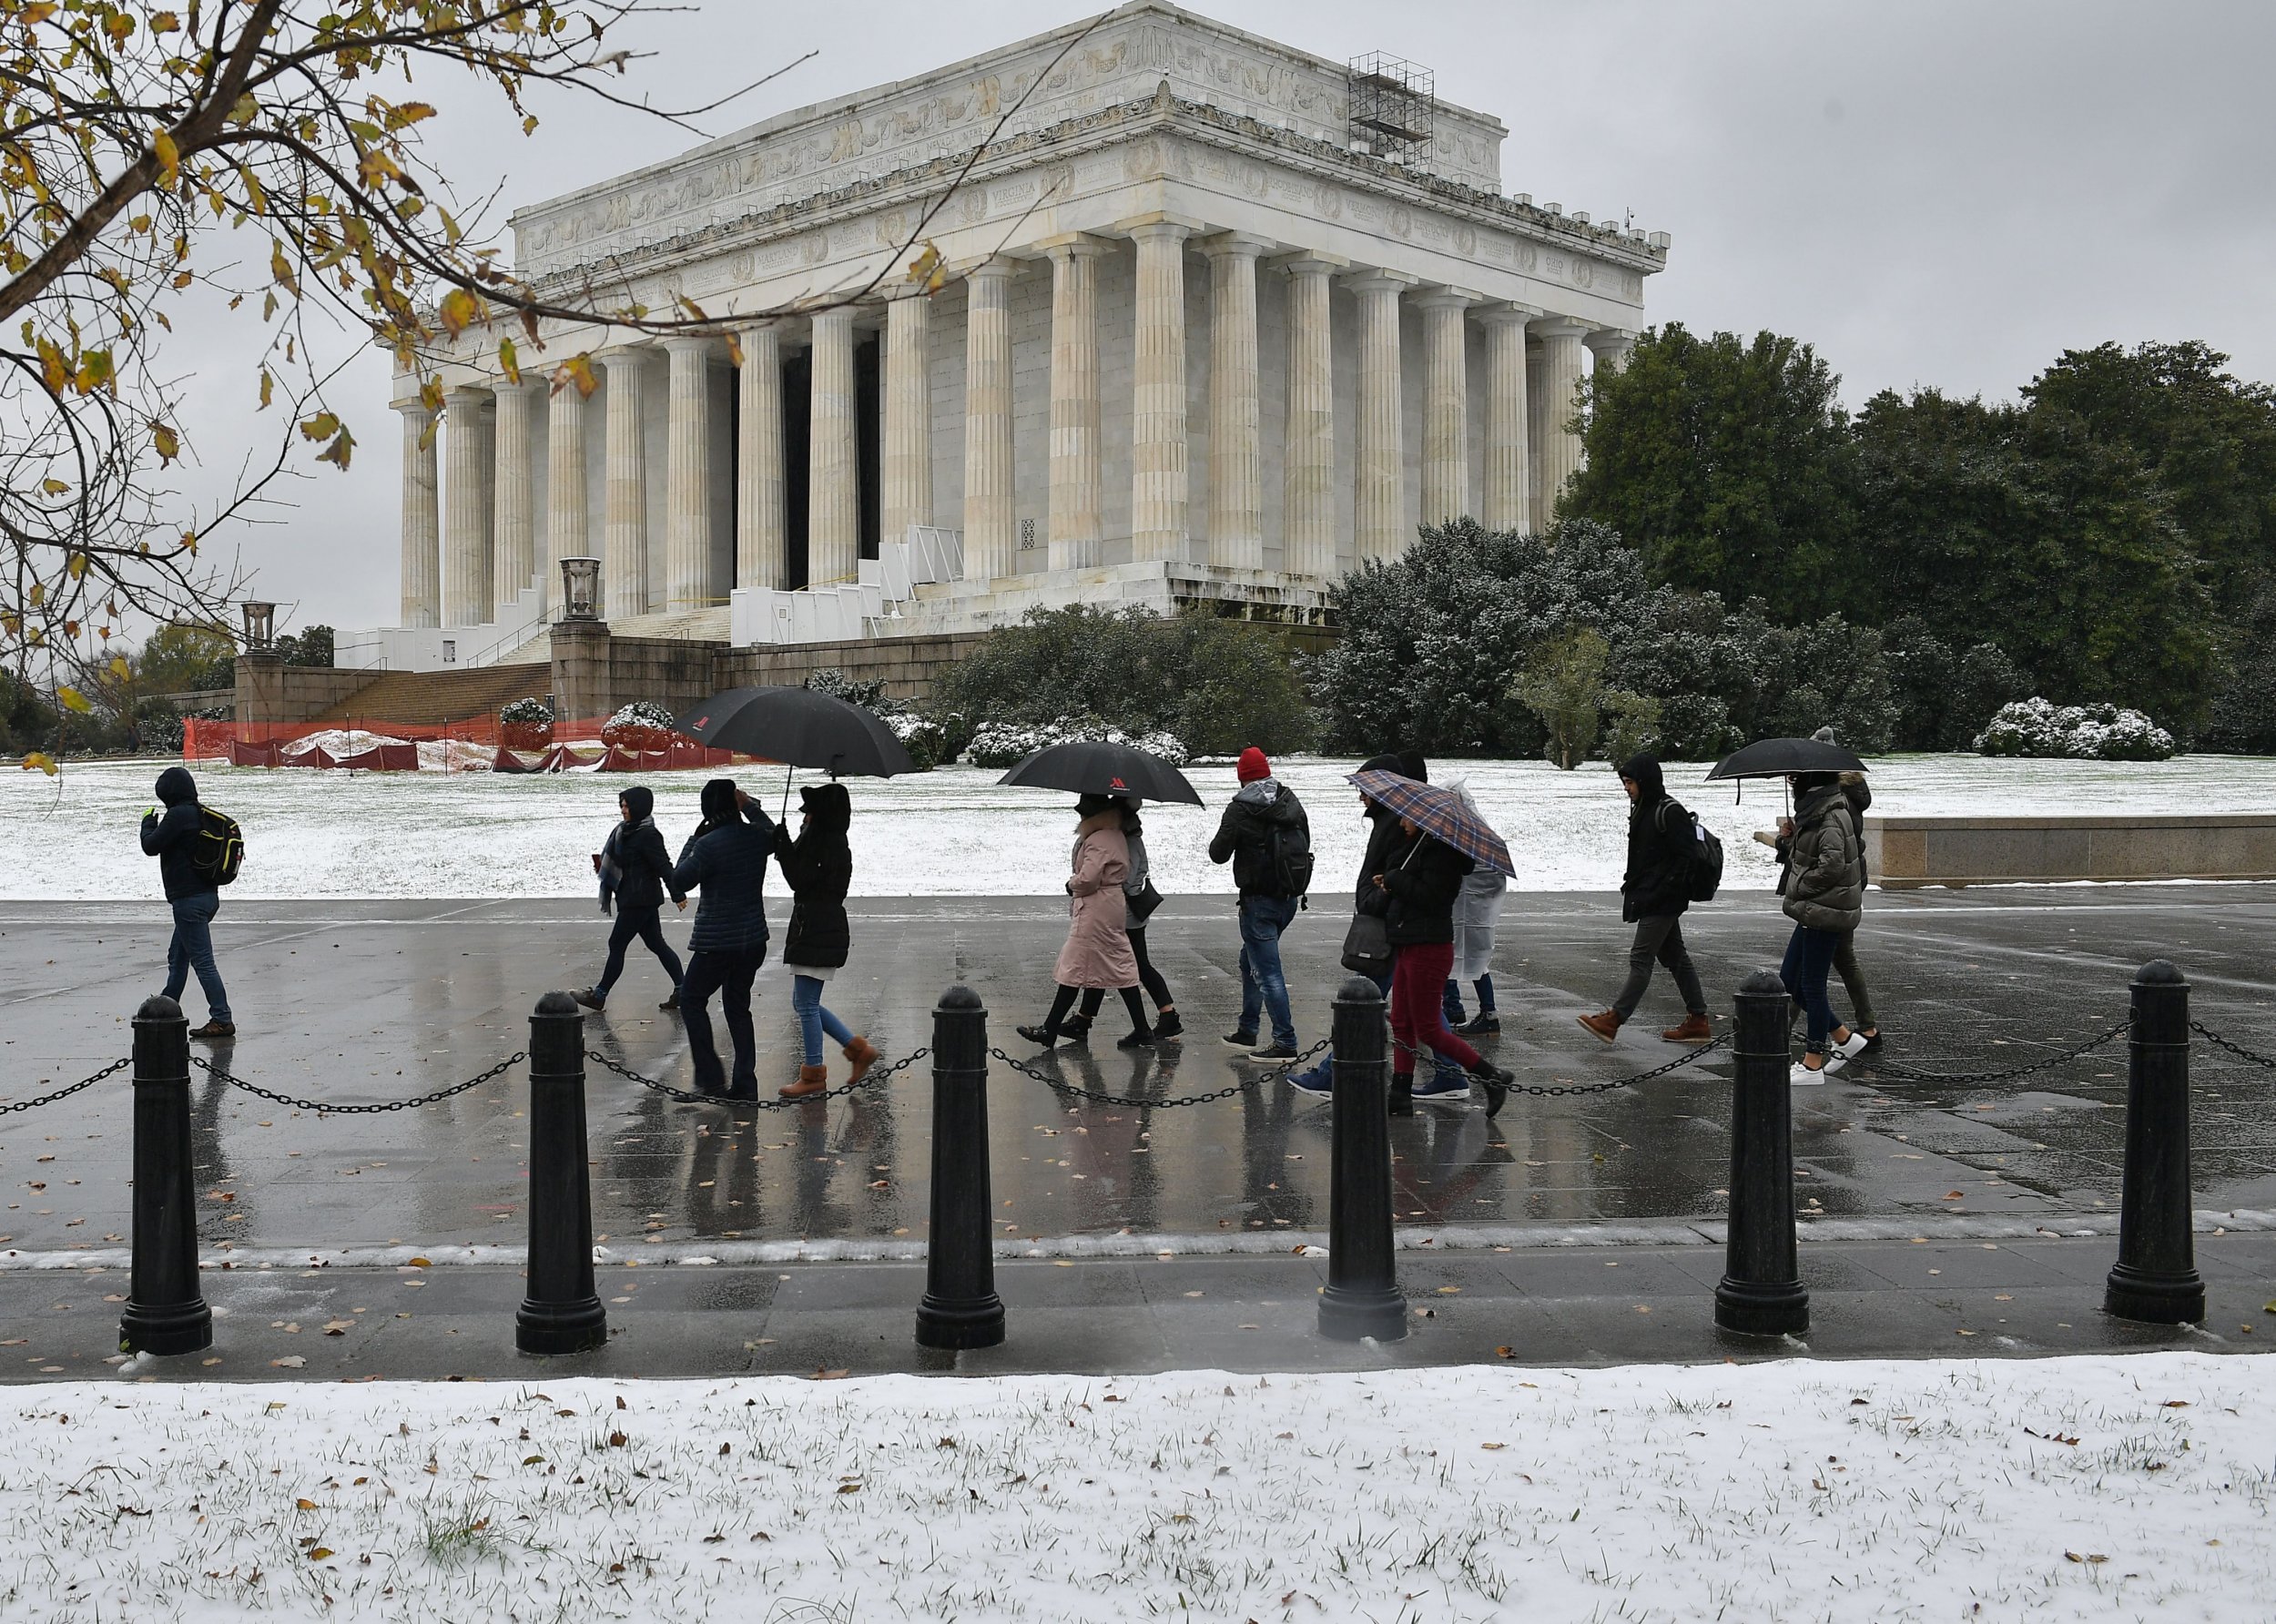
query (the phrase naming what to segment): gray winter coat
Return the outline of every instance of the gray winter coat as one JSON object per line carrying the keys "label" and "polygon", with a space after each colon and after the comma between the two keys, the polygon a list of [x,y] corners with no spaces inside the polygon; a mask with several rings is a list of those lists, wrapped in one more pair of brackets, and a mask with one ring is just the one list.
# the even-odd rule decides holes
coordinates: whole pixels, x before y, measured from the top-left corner
{"label": "gray winter coat", "polygon": [[1833,784],[1806,795],[1795,809],[1783,911],[1797,923],[1808,928],[1841,932],[1854,930],[1861,922],[1865,882],[1863,851],[1855,816],[1840,786]]}

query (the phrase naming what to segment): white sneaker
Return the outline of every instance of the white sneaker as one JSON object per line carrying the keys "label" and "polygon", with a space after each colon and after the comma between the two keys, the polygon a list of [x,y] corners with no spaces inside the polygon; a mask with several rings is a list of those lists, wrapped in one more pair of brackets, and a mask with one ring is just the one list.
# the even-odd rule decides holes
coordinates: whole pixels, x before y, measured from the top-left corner
{"label": "white sneaker", "polygon": [[1824,1056],[1824,1072],[1829,1075],[1841,1070],[1846,1064],[1846,1056],[1844,1051],[1837,1048]]}
{"label": "white sneaker", "polygon": [[1869,1040],[1860,1033],[1853,1030],[1849,1038],[1835,1045],[1835,1051],[1844,1061],[1854,1058],[1865,1051]]}
{"label": "white sneaker", "polygon": [[1822,1070],[1810,1068],[1798,1061],[1790,1066],[1790,1085],[1794,1086],[1817,1086],[1823,1084],[1825,1076]]}

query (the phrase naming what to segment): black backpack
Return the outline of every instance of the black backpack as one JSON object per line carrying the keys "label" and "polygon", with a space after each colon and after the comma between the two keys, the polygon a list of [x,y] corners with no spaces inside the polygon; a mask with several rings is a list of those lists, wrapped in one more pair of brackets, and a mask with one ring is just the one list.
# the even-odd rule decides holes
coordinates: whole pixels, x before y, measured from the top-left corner
{"label": "black backpack", "polygon": [[234,818],[201,803],[198,807],[199,823],[188,858],[194,872],[218,888],[232,883],[239,874],[245,848],[240,827]]}
{"label": "black backpack", "polygon": [[1715,898],[1723,872],[1724,852],[1719,837],[1689,811],[1671,800],[1663,803],[1660,816],[1663,819],[1669,807],[1680,812],[1689,824],[1692,837],[1687,843],[1682,876],[1685,898],[1692,902],[1706,902]]}
{"label": "black backpack", "polygon": [[1275,894],[1285,898],[1302,898],[1307,891],[1314,874],[1315,858],[1309,845],[1307,830],[1302,826],[1275,825],[1267,833],[1267,851]]}

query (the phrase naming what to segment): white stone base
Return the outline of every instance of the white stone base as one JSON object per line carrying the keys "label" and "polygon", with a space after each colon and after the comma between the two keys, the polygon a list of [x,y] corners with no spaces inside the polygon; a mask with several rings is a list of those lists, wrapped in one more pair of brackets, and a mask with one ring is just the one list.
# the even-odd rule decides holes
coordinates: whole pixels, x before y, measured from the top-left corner
{"label": "white stone base", "polygon": [[1327,603],[1325,584],[1276,573],[1177,562],[1153,561],[1008,577],[987,583],[961,580],[918,585],[911,597],[887,604],[889,613],[869,621],[872,635],[900,636],[986,630],[1018,624],[1031,608],[1062,609],[1079,603],[1113,611],[1136,605],[1167,616],[1192,604],[1208,604],[1237,617],[1298,624],[1318,624]]}

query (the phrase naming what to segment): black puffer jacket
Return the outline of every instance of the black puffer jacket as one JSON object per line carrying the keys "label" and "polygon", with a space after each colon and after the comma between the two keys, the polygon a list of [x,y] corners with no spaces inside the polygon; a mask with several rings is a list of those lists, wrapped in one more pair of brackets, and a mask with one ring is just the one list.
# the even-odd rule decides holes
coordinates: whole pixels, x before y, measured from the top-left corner
{"label": "black puffer jacket", "polygon": [[[660,908],[669,887],[674,866],[662,835],[652,821],[654,793],[643,786],[634,786],[622,792],[628,817],[611,831],[604,848],[600,892],[604,908],[611,903],[634,909]],[[674,901],[680,900],[684,893],[673,892]]]}
{"label": "black puffer jacket", "polygon": [[157,778],[155,790],[166,811],[146,813],[139,833],[143,852],[159,858],[165,898],[170,901],[218,890],[213,880],[198,872],[192,862],[202,818],[194,777],[186,768],[177,766],[167,768]]}
{"label": "black puffer jacket", "polygon": [[700,799],[705,821],[685,845],[670,881],[676,896],[700,891],[696,919],[687,944],[692,952],[757,953],[763,957],[769,935],[764,910],[764,885],[768,859],[775,844],[775,825],[759,806],[739,807],[732,780],[716,779],[706,782]]}
{"label": "black puffer jacket", "polygon": [[[1402,849],[1407,839],[1396,815],[1370,801],[1363,813],[1370,827],[1366,848],[1355,884],[1354,907],[1356,913],[1381,916],[1388,914],[1390,895],[1374,884],[1375,876],[1385,873],[1395,851]],[[1387,753],[1362,762],[1360,771],[1386,771],[1416,777],[1402,756]],[[1416,755],[1412,765],[1420,766],[1421,758]]]}
{"label": "black puffer jacket", "polygon": [[782,959],[792,967],[837,968],[847,963],[851,936],[845,900],[850,883],[852,861],[848,839],[851,804],[844,785],[832,782],[807,787],[800,792],[806,819],[798,838],[777,847],[776,860],[795,898]]}
{"label": "black puffer jacket", "polygon": [[1465,878],[1476,866],[1468,856],[1426,835],[1418,834],[1395,848],[1384,875],[1389,899],[1387,923],[1389,940],[1394,947],[1451,942],[1454,938],[1452,911]]}
{"label": "black puffer jacket", "polygon": [[1689,908],[1689,868],[1694,838],[1692,815],[1666,793],[1661,764],[1651,755],[1637,755],[1620,768],[1621,777],[1638,785],[1638,796],[1631,808],[1628,836],[1626,868],[1621,887],[1624,920],[1683,914]]}

